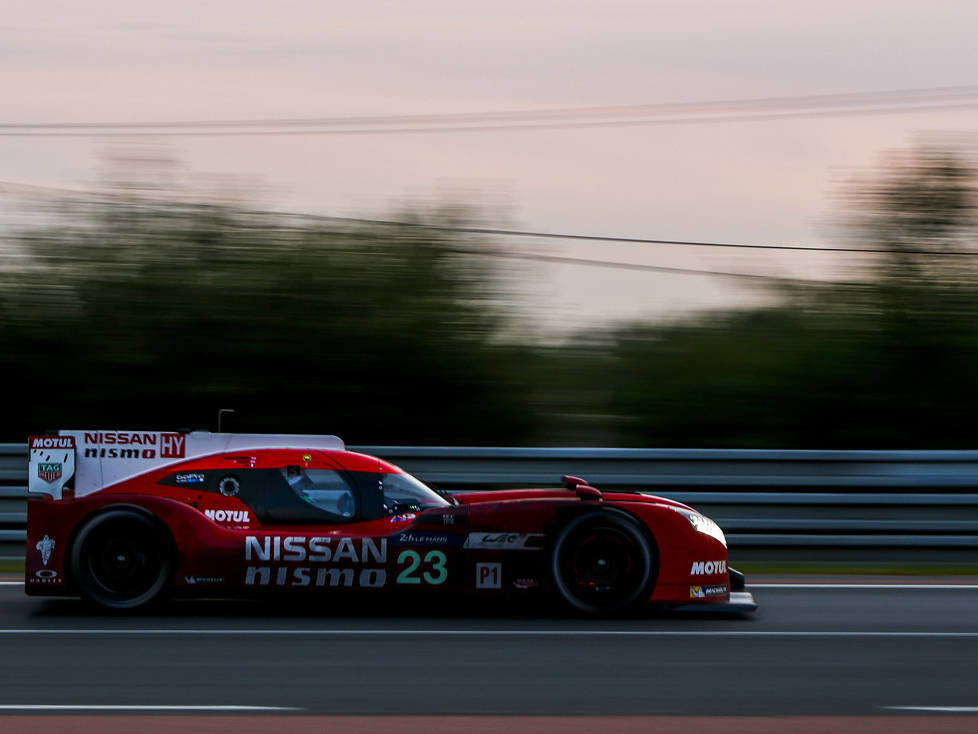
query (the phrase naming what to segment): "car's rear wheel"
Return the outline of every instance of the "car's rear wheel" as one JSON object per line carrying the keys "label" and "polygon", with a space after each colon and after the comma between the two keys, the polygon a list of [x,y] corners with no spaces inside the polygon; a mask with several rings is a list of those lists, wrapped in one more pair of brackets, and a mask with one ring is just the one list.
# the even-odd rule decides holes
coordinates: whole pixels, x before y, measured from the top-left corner
{"label": "car's rear wheel", "polygon": [[555,585],[566,602],[581,611],[594,615],[611,614],[623,611],[646,600],[654,584],[657,570],[657,556],[654,545],[639,526],[625,514],[603,511],[580,516],[566,525],[558,536],[553,550],[552,569]]}
{"label": "car's rear wheel", "polygon": [[167,586],[174,565],[166,531],[153,518],[135,510],[121,508],[107,511],[96,516],[83,526],[76,536],[71,553],[71,568],[73,576],[83,597],[103,607],[113,609],[134,609],[145,606],[160,598]]}

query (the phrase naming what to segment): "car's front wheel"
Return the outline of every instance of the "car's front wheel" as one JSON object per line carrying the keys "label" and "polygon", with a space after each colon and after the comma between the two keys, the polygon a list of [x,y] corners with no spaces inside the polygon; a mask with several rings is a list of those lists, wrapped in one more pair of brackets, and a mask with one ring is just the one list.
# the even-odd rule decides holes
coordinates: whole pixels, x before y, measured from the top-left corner
{"label": "car's front wheel", "polygon": [[555,585],[565,601],[577,609],[592,615],[613,614],[643,602],[650,595],[657,571],[657,556],[654,545],[635,521],[620,512],[600,511],[580,516],[567,524],[559,533],[553,549],[552,570]]}
{"label": "car's front wheel", "polygon": [[89,520],[77,534],[71,550],[71,572],[83,597],[103,607],[113,609],[137,609],[159,599],[167,586],[173,567],[172,556],[166,532],[154,519],[136,510],[121,508],[105,511]]}

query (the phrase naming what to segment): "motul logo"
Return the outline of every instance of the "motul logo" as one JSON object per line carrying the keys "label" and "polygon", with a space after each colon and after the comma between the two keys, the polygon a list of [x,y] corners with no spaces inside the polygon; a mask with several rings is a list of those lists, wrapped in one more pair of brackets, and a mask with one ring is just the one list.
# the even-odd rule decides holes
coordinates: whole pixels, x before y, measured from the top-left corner
{"label": "motul logo", "polygon": [[218,510],[208,509],[204,511],[205,516],[212,520],[219,522],[246,523],[250,523],[250,513],[246,510]]}
{"label": "motul logo", "polygon": [[698,562],[694,561],[690,571],[690,575],[709,575],[726,573],[727,567],[725,559],[716,561]]}
{"label": "motul logo", "polygon": [[74,448],[74,438],[70,436],[65,437],[32,437],[30,443],[30,449],[70,449]]}

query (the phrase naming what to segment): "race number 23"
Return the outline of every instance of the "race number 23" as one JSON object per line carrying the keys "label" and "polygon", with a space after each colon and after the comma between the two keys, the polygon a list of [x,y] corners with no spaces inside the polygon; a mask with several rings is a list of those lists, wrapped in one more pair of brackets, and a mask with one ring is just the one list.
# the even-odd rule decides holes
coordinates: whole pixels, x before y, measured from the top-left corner
{"label": "race number 23", "polygon": [[396,584],[421,584],[422,580],[426,583],[433,585],[439,585],[447,579],[447,557],[443,551],[432,550],[425,553],[423,559],[419,553],[413,550],[404,550],[397,556],[397,565],[403,567],[396,580]]}

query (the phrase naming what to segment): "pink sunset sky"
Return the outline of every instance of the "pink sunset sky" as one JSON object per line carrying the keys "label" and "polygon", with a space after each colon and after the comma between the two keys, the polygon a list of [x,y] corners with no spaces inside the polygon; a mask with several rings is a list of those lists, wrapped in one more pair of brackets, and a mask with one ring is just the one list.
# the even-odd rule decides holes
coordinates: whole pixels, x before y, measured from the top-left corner
{"label": "pink sunset sky", "polygon": [[[172,0],[164,5],[91,0],[78,2],[19,3],[6,8],[0,26],[1,123],[290,118],[447,113],[691,102],[972,85],[978,82],[978,3],[968,0],[838,2],[653,0],[448,2],[444,0],[248,2]],[[482,208],[485,222],[512,228],[630,237],[809,245],[840,244],[833,223],[839,182],[870,170],[887,150],[905,148],[920,137],[952,133],[961,141],[978,129],[978,107],[896,114],[622,127],[369,135],[141,138],[137,144],[163,150],[196,175],[226,174],[256,187],[261,207],[342,216],[390,217],[404,204],[460,200]],[[764,297],[749,281],[541,264],[527,271],[525,313],[542,328],[637,316],[668,317],[704,308],[761,302]],[[515,244],[555,255],[798,277],[844,277],[853,258],[819,254],[534,241]],[[3,182],[80,189],[98,180],[107,151],[130,143],[93,137],[0,137]]]}

